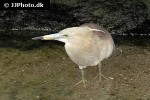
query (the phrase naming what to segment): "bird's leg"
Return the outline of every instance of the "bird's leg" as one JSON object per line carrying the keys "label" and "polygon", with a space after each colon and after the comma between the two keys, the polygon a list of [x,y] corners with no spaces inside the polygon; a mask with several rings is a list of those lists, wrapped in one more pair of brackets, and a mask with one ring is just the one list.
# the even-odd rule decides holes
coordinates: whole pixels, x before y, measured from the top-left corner
{"label": "bird's leg", "polygon": [[84,72],[84,71],[85,70],[81,69],[81,73],[82,77],[81,76],[81,81],[83,81],[83,85],[86,86],[85,82],[89,82],[85,79]]}
{"label": "bird's leg", "polygon": [[86,87],[86,82],[89,82],[85,79],[84,75],[84,71],[82,67],[81,72],[81,81],[80,81],[73,86],[80,84],[81,83],[83,83],[84,87]]}
{"label": "bird's leg", "polygon": [[98,64],[99,70],[98,76],[97,74],[96,77],[93,79],[97,79],[95,78],[99,77],[99,83],[101,81],[102,77],[106,79],[107,81],[108,79],[102,74],[101,67],[101,63]]}
{"label": "bird's leg", "polygon": [[99,74],[98,72],[99,79],[99,81],[100,83],[102,74],[101,69],[101,63],[98,64],[99,70]]}

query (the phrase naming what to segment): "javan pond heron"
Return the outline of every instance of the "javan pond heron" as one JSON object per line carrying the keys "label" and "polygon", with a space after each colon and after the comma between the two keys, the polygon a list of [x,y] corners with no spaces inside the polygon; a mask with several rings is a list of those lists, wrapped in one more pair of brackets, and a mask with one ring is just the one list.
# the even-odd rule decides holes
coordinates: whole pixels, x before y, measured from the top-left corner
{"label": "javan pond heron", "polygon": [[83,83],[85,87],[86,78],[85,80],[84,74],[84,70],[82,70],[88,66],[94,66],[98,65],[99,67],[99,72],[98,76],[100,81],[103,76],[105,79],[104,75],[102,75],[101,70],[101,61],[107,58],[112,54],[114,47],[114,42],[110,34],[107,30],[100,26],[96,24],[92,23],[86,23],[88,24],[84,24],[78,27],[72,27],[64,29],[58,33],[54,34],[46,35],[33,38],[31,39],[36,40],[55,40],[60,41],[65,43],[65,49],[70,59],[79,66],[80,71],[81,69],[82,80],[76,84],[83,82]]}

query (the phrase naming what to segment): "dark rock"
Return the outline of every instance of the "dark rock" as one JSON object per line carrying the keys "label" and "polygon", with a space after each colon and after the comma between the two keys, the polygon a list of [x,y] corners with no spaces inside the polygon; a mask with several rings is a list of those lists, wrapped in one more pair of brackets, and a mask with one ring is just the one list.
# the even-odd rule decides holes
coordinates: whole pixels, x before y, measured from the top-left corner
{"label": "dark rock", "polygon": [[51,31],[55,32],[67,27],[76,26],[80,25],[84,23],[91,22],[98,23],[106,28],[111,32],[113,33],[117,33],[121,34],[126,31],[135,28],[142,23],[147,20],[149,20],[149,2],[147,2],[140,0],[93,0],[70,0],[72,1],[64,0],[58,1],[50,0],[51,2],[51,6],[49,10],[39,11],[41,10],[30,10],[32,11],[24,10],[15,10],[17,11],[8,10],[0,11],[0,30],[10,30],[14,29],[25,30],[44,30]]}

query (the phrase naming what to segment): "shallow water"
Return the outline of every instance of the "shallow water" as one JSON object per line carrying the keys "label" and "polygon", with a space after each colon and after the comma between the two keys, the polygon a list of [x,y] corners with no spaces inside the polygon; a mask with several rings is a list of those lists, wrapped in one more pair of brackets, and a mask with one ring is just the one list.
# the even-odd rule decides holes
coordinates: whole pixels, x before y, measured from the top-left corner
{"label": "shallow water", "polygon": [[147,37],[113,36],[116,44],[116,49],[113,54],[110,58],[102,62],[102,72],[109,80],[103,79],[99,85],[98,83],[98,79],[94,79],[98,72],[98,66],[85,68],[85,77],[89,82],[86,87],[81,84],[74,86],[81,78],[80,71],[77,65],[72,62],[68,57],[64,50],[63,43],[51,41],[53,42],[32,41],[30,39],[36,35],[42,35],[33,33],[23,35],[17,32],[15,36],[9,34],[3,35],[1,33],[0,42],[0,100],[149,100],[150,98],[150,39],[147,35]]}

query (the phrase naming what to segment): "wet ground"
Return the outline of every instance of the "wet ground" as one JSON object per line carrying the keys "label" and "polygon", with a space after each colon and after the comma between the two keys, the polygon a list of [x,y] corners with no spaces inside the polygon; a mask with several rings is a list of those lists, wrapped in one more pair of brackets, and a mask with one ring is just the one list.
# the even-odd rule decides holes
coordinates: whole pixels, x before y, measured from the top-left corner
{"label": "wet ground", "polygon": [[[89,82],[86,87],[81,84],[74,86],[78,82],[79,82],[81,78],[81,74],[78,66],[71,61],[66,54],[62,42],[61,44],[52,42],[53,43],[46,43],[39,41],[28,41],[21,45],[18,41],[8,40],[4,41],[0,40],[1,44],[0,51],[0,100],[150,100],[150,42],[149,44],[150,38],[138,38],[130,37],[130,42],[127,38],[129,37],[120,39],[116,37],[115,40],[116,44],[116,49],[113,54],[110,58],[102,62],[102,72],[109,80],[103,79],[99,85],[98,83],[98,79],[94,79],[98,72],[98,66],[90,67],[90,66],[85,69],[85,77]],[[37,42],[40,42],[40,44],[36,45]],[[24,47],[22,46],[27,45]],[[30,43],[30,45],[27,44]]]}

